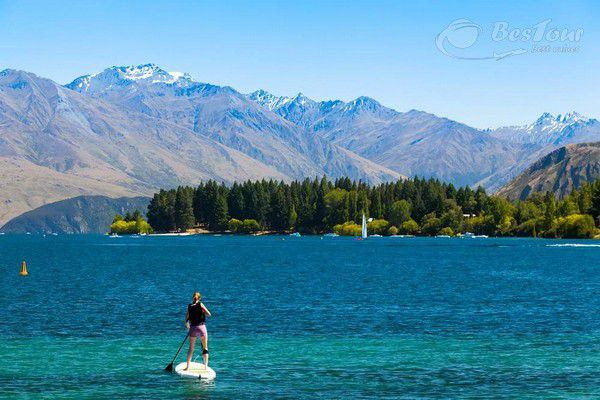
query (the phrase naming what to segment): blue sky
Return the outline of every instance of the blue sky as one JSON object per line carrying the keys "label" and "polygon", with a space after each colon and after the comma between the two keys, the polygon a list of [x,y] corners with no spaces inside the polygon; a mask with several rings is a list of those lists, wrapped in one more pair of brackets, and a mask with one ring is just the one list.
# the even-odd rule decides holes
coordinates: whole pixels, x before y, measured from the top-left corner
{"label": "blue sky", "polygon": [[[198,81],[231,86],[244,93],[262,88],[279,95],[292,95],[299,92],[318,100],[338,98],[346,101],[365,94],[398,111],[419,109],[467,123],[480,128],[531,122],[543,112],[561,113],[573,110],[599,119],[600,67],[600,6],[591,1],[573,2],[442,2],[360,1],[348,2],[320,1],[207,2],[125,1],[36,2],[0,0],[0,68],[24,69],[64,84],[81,75],[96,72],[112,65],[135,65],[152,62],[167,70],[188,72]],[[527,49],[527,53],[498,60],[467,60],[446,56],[436,46],[436,36],[457,19],[467,19],[481,28],[472,47],[450,47],[453,55],[483,57],[519,48]],[[551,18],[548,29],[584,30],[578,42],[546,42],[491,40],[494,23],[507,22],[510,30],[527,28]],[[530,53],[532,45],[577,48],[574,53]]]}

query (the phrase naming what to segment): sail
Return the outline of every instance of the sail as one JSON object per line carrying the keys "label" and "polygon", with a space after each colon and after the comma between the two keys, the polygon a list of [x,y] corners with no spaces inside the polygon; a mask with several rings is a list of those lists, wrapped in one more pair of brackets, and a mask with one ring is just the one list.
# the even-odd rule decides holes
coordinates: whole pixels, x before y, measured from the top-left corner
{"label": "sail", "polygon": [[361,236],[363,239],[367,238],[367,224],[365,215],[363,212],[362,219],[362,225]]}

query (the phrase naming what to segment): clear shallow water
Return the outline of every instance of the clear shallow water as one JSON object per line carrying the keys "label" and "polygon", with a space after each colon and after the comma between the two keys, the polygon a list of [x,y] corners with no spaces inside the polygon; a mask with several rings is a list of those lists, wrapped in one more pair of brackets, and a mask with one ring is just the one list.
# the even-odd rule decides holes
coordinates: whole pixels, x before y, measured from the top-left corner
{"label": "clear shallow water", "polygon": [[[0,360],[0,398],[167,398],[180,399],[289,398],[592,398],[600,395],[600,247],[555,246],[557,244],[596,244],[592,241],[550,241],[531,239],[497,239],[375,238],[361,242],[349,238],[289,237],[169,237],[111,238],[100,236],[0,236]],[[217,371],[217,379],[209,385],[162,372],[185,335],[183,321],[187,302],[197,288],[214,315],[208,323],[212,367]],[[27,259],[30,277],[19,277],[20,260]]]}

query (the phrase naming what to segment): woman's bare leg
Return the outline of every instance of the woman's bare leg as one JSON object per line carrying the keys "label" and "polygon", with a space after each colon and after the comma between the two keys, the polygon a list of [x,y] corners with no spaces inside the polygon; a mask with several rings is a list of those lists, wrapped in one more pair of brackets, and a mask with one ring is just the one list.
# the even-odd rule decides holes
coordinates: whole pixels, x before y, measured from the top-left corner
{"label": "woman's bare leg", "polygon": [[204,350],[208,351],[207,336],[203,336],[202,335],[201,340],[203,351],[203,357],[205,368],[208,366],[208,361],[209,357],[208,353],[205,353]]}
{"label": "woman's bare leg", "polygon": [[189,339],[189,348],[187,356],[187,365],[185,369],[183,370],[188,370],[189,366],[194,350],[195,342],[197,338],[195,337],[190,336]]}

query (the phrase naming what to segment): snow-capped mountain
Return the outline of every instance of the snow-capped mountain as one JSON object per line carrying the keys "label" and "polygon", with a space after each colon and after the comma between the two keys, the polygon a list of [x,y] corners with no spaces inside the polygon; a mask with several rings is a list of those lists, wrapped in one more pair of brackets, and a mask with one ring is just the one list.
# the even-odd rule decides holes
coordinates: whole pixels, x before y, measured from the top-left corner
{"label": "snow-capped mountain", "polygon": [[[272,111],[276,110],[284,106],[292,101],[293,97],[280,96],[276,96],[264,90],[260,89],[248,95],[249,99],[259,104],[269,110]],[[301,96],[300,92],[297,96]]]}
{"label": "snow-capped mountain", "polygon": [[197,184],[200,180],[215,179],[230,182],[237,180],[269,177],[288,180],[288,176],[273,167],[184,127],[86,94],[78,93],[54,82],[23,71],[5,70],[0,73],[0,184],[0,224],[19,214],[47,203],[81,195],[101,194],[113,197],[143,195],[150,195],[159,187],[172,187],[182,184]]}
{"label": "snow-capped mountain", "polygon": [[124,66],[118,67],[114,66],[106,69],[98,73],[79,77],[66,86],[81,93],[100,94],[118,87],[126,87],[130,85],[134,82],[138,84],[154,84],[159,83],[169,85],[188,86],[193,82],[189,74],[178,72],[168,72],[160,68],[154,64],[145,64],[137,66]]}
{"label": "snow-capped mountain", "polygon": [[276,96],[261,90],[248,95],[250,99],[298,126],[352,151],[372,161],[407,175],[431,176],[462,185],[482,185],[491,190],[496,190],[542,156],[565,144],[595,141],[600,140],[600,123],[595,119],[586,117],[574,112],[554,116],[546,112],[533,123],[522,126],[514,126],[482,131],[454,121],[417,110],[399,112],[384,106],[370,97],[361,97],[349,102],[337,101],[315,101],[300,94],[294,97]]}
{"label": "snow-capped mountain", "polygon": [[371,124],[381,120],[387,120],[399,114],[394,110],[383,106],[374,99],[364,96],[359,97],[349,102],[339,100],[317,101],[311,99],[300,93],[293,97],[277,96],[263,90],[259,90],[248,95],[248,98],[289,121],[303,128],[316,133],[330,140],[341,132],[347,132],[348,124],[366,118]]}
{"label": "snow-capped mountain", "polygon": [[253,100],[298,126],[333,143],[350,150],[372,161],[409,176],[415,175],[440,178],[461,185],[472,184],[487,177],[495,171],[507,168],[521,156],[521,145],[514,145],[463,124],[427,113],[415,110],[403,113],[384,106],[370,97],[362,96],[348,102],[337,100],[317,102],[300,94],[294,97],[280,97],[261,90],[247,96]]}
{"label": "snow-capped mountain", "polygon": [[508,169],[496,171],[491,175],[478,183],[483,185],[493,190],[497,190],[505,183],[514,178],[539,159],[552,152],[558,148],[565,145],[600,141],[600,122],[596,119],[587,117],[575,112],[571,112],[554,116],[548,112],[544,113],[533,123],[520,126],[509,126],[487,131],[492,136],[501,140],[522,145],[524,152]]}
{"label": "snow-capped mountain", "polygon": [[[345,175],[374,182],[399,178],[400,174],[371,162],[302,129],[229,87],[223,87],[194,81],[188,74],[168,73],[152,63],[135,67],[110,67],[99,73],[79,78],[66,86],[75,91],[116,104],[123,109],[143,114],[184,127],[274,167],[287,177],[294,178],[322,175],[340,176]],[[265,92],[260,98],[266,102],[271,101]],[[301,101],[297,98],[290,105]]]}
{"label": "snow-capped mountain", "polygon": [[544,113],[534,122],[528,125],[516,126],[502,127],[492,131],[491,134],[497,137],[506,139],[515,142],[527,143],[558,146],[563,144],[581,142],[600,140],[600,124],[597,119],[587,117],[575,112],[564,113],[555,116],[549,113]]}

